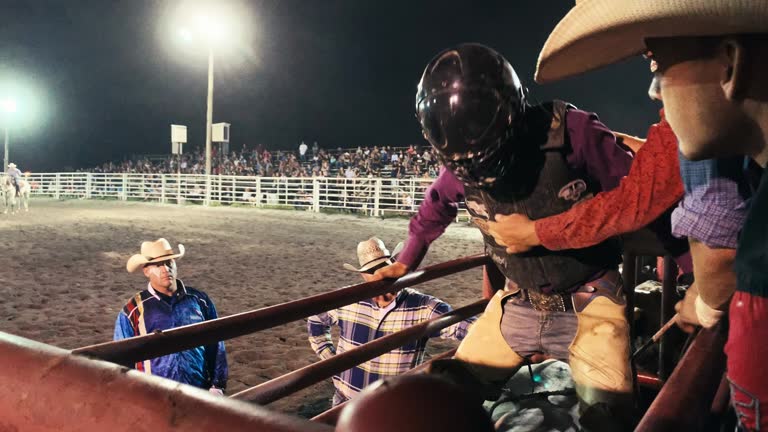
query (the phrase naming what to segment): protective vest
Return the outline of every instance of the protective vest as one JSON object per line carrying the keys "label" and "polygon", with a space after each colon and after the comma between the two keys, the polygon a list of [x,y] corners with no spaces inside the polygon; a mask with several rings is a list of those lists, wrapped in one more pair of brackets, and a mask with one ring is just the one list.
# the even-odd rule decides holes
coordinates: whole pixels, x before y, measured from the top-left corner
{"label": "protective vest", "polygon": [[570,167],[566,158],[571,150],[565,122],[567,111],[573,107],[561,101],[556,101],[547,104],[531,107],[525,112],[526,131],[524,136],[515,139],[515,148],[510,175],[490,190],[465,187],[465,201],[473,222],[483,233],[487,252],[507,279],[515,283],[521,288],[548,293],[557,292],[567,292],[589,281],[605,269],[615,268],[620,261],[620,246],[618,240],[609,240],[589,248],[576,250],[550,251],[542,247],[536,247],[523,254],[507,254],[504,247],[498,245],[486,229],[486,220],[495,221],[495,214],[525,213],[532,221],[564,212],[600,191],[600,186],[589,176]]}

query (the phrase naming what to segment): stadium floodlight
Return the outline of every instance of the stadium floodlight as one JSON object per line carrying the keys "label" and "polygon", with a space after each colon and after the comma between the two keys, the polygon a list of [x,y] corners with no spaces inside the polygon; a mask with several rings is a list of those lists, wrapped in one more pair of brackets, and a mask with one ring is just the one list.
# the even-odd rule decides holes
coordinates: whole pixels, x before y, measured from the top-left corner
{"label": "stadium floodlight", "polygon": [[0,109],[5,113],[15,113],[17,110],[17,104],[15,100],[13,99],[5,99],[0,101]]}
{"label": "stadium floodlight", "polygon": [[193,41],[194,39],[193,33],[187,28],[181,28],[179,31],[179,35],[181,38],[185,43],[189,43]]}
{"label": "stadium floodlight", "polygon": [[205,171],[206,177],[211,175],[211,146],[214,77],[214,53],[226,48],[226,45],[235,42],[232,40],[237,27],[236,11],[232,10],[227,3],[219,2],[205,2],[197,1],[183,4],[178,12],[179,20],[184,24],[178,28],[178,35],[182,41],[191,45],[196,44],[204,45],[208,52],[208,81],[206,127],[206,143],[205,152],[206,156]]}

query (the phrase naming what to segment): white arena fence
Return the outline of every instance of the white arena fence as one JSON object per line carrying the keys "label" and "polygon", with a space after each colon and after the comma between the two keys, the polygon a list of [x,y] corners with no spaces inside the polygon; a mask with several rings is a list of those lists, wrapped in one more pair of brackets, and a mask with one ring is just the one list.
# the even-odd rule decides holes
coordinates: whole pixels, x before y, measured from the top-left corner
{"label": "white arena fence", "polygon": [[[318,212],[325,210],[347,211],[374,216],[382,216],[415,213],[423,200],[425,191],[435,179],[413,178],[398,179],[390,178],[270,177],[184,174],[96,173],[44,173],[30,174],[25,177],[30,183],[32,196],[47,196],[59,199],[75,198],[84,199],[110,199],[126,201],[154,201],[162,203],[213,205],[235,205],[268,208],[289,208]],[[464,219],[468,217],[464,209],[460,207],[459,218]]]}

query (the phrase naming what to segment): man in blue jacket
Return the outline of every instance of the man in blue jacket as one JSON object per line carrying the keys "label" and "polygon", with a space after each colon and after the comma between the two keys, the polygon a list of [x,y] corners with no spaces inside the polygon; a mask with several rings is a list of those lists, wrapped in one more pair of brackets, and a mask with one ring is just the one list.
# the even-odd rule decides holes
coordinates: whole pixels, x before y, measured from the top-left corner
{"label": "man in blue jacket", "polygon": [[[217,311],[212,301],[204,292],[186,286],[177,277],[176,260],[182,258],[185,252],[184,246],[179,243],[179,253],[174,252],[167,239],[161,238],[153,242],[142,242],[141,253],[132,256],[127,263],[128,272],[133,273],[141,269],[148,280],[147,288],[134,296],[123,308],[118,315],[115,326],[114,339],[117,340],[201,322],[217,318]],[[197,347],[184,351],[136,363],[135,368],[153,375],[165,377],[182,383],[209,390],[216,394],[223,394],[226,387],[228,371],[225,349],[223,341],[216,344]]]}

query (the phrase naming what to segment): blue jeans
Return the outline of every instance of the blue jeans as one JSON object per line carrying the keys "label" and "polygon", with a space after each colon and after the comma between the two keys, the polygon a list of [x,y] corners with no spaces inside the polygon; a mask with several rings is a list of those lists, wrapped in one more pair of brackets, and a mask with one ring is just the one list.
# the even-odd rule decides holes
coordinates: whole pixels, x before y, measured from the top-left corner
{"label": "blue jeans", "polygon": [[528,305],[519,304],[515,301],[520,297],[519,293],[510,297],[504,306],[503,315],[501,322],[501,333],[510,348],[523,357],[529,357],[536,353],[542,353],[562,361],[568,361],[569,355],[569,347],[575,337],[578,325],[576,314],[572,311],[536,311]]}

